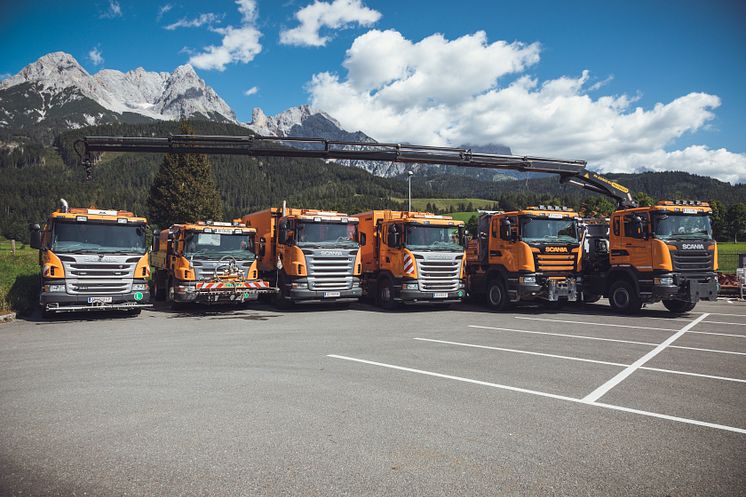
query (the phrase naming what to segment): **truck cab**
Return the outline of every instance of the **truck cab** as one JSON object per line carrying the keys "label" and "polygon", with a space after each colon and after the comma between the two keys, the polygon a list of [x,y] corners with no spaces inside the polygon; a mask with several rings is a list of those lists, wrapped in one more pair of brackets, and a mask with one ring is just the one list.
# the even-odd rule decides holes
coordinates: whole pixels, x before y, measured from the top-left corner
{"label": "truck cab", "polygon": [[294,303],[316,303],[323,302],[348,303],[357,301],[362,294],[360,283],[360,247],[358,241],[358,218],[339,212],[284,207],[273,208],[243,216],[241,220],[248,226],[256,228],[259,239],[257,257],[258,268],[262,276],[275,283],[279,289],[275,303],[282,306]]}
{"label": "truck cab", "polygon": [[464,284],[464,223],[449,216],[442,216],[424,212],[377,210],[356,215],[360,219],[364,294],[375,298],[381,307],[390,308],[400,303],[447,303],[460,302],[465,295]]}
{"label": "truck cab", "polygon": [[652,206],[618,210],[612,214],[609,229],[609,248],[608,263],[605,268],[585,271],[585,278],[588,291],[609,297],[612,308],[623,313],[635,312],[644,304],[662,301],[665,307],[675,313],[687,312],[693,309],[699,300],[716,300],[719,287],[717,277],[717,244],[713,238],[710,218],[712,210],[706,202],[685,200],[667,201],[663,200]]}
{"label": "truck cab", "polygon": [[114,310],[136,315],[144,308],[150,307],[148,285],[150,270],[148,252],[145,239],[147,220],[128,211],[78,208],[69,208],[64,200],[62,207],[51,214],[44,225],[33,225],[31,229],[31,246],[39,250],[39,261],[41,268],[41,290],[39,304],[44,315],[68,312]]}
{"label": "truck cab", "polygon": [[538,300],[558,304],[564,301],[576,301],[581,281],[579,274],[579,265],[581,258],[579,234],[579,219],[576,212],[566,207],[541,205],[516,211],[483,213],[478,220],[478,232],[467,248],[467,288],[470,295],[487,303],[498,310],[504,309],[512,302]]}
{"label": "truck cab", "polygon": [[225,222],[201,221],[196,223],[176,224],[167,229],[154,233],[153,242],[154,279],[155,299],[166,300],[175,306],[181,303],[240,303],[257,300],[259,294],[273,291],[268,282],[259,279],[256,265],[255,246],[256,230],[237,222]]}

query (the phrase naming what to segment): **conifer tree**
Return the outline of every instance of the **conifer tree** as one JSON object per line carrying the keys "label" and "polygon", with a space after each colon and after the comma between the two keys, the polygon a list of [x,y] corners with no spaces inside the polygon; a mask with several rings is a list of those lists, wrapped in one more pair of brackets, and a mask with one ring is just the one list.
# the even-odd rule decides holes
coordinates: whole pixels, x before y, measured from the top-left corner
{"label": "conifer tree", "polygon": [[[152,185],[147,203],[150,221],[163,229],[175,223],[192,222],[200,220],[222,220],[223,212],[222,200],[217,188],[212,168],[205,154],[166,154]],[[185,134],[195,134],[187,120],[182,119],[180,123],[180,133]]]}

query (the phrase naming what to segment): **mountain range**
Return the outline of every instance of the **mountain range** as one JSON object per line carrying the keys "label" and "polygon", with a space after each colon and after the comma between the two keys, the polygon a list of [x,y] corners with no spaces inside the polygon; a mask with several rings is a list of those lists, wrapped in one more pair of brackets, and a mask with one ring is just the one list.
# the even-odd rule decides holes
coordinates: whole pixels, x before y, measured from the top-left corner
{"label": "mountain range", "polygon": [[[146,123],[161,120],[176,120],[183,116],[192,119],[233,123],[244,127],[260,135],[283,137],[318,137],[332,140],[375,143],[375,139],[362,132],[345,130],[336,119],[324,111],[301,105],[269,117],[259,108],[254,108],[251,123],[239,123],[234,112],[222,98],[198,76],[190,64],[177,67],[172,73],[147,71],[140,67],[127,72],[105,69],[90,75],[71,54],[56,52],[46,55],[23,68],[19,73],[0,82],[0,132],[7,136],[21,132],[50,143],[58,132],[88,126],[119,123]],[[344,165],[361,168],[377,176],[392,177],[401,175],[408,170],[425,173],[431,172],[460,174],[485,180],[500,180],[516,175],[512,172],[502,173],[428,165],[385,163],[370,161],[338,161]],[[500,144],[483,147],[467,147],[479,152],[510,154],[510,149]]]}

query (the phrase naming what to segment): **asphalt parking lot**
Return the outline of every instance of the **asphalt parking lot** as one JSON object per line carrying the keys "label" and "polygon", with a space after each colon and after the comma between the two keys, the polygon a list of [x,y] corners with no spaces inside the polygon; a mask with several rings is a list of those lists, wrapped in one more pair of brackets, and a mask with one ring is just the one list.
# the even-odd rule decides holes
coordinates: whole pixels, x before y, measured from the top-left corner
{"label": "asphalt parking lot", "polygon": [[476,306],[455,306],[448,310],[419,308],[387,313],[362,303],[347,309],[319,308],[279,311],[262,306],[172,312],[164,308],[144,312],[140,317],[86,316],[53,321],[21,320],[0,326],[0,495],[573,495],[647,495],[651,496],[746,495],[746,302],[701,303],[691,314],[674,318],[660,305],[648,307],[637,317],[611,315],[605,304],[566,308],[555,312],[528,306],[497,314]]}

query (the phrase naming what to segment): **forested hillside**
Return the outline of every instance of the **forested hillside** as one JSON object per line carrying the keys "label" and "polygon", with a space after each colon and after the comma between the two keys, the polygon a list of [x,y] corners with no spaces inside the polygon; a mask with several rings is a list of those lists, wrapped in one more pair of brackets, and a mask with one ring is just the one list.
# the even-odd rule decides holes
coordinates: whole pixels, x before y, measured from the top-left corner
{"label": "forested hillside", "polygon": [[[47,213],[56,207],[59,197],[65,197],[71,205],[127,209],[146,214],[146,201],[149,190],[163,155],[105,153],[96,165],[93,180],[87,181],[72,144],[83,135],[166,135],[178,132],[178,122],[160,121],[148,124],[118,124],[84,128],[63,133],[55,138],[53,148],[45,147],[27,137],[6,137],[0,150],[0,234],[23,240],[27,238],[28,223],[42,221]],[[352,213],[371,208],[400,208],[403,204],[391,198],[406,198],[407,186],[404,177],[386,179],[371,175],[365,171],[319,160],[283,158],[251,158],[235,156],[210,156],[227,218],[287,201],[293,205],[343,210]],[[422,174],[413,178],[413,196],[425,198],[460,198],[475,197],[494,200],[500,208],[507,209],[542,202],[559,202],[578,208],[585,199],[595,196],[570,185],[560,185],[556,178],[501,181],[488,181],[469,177],[444,174]],[[644,173],[640,174],[608,175],[635,191],[643,191],[655,198],[683,198],[716,199],[728,204],[746,201],[746,185],[733,186],[710,178],[681,173]],[[252,132],[236,125],[203,121],[192,121],[196,134],[246,134]]]}

